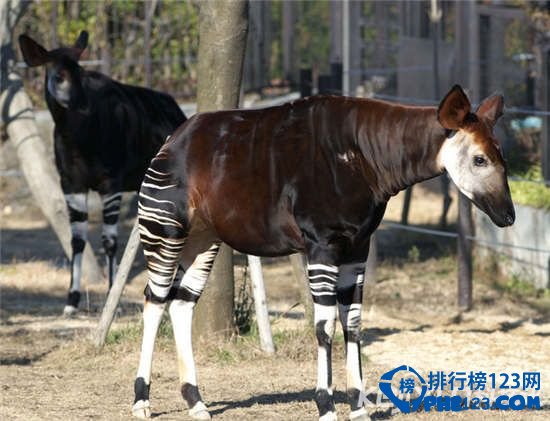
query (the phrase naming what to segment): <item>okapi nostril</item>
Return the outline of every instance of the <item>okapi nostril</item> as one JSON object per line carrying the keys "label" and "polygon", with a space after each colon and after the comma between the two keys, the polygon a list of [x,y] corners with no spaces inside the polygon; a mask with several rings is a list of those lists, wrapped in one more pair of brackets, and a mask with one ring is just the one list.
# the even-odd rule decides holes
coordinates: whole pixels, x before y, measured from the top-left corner
{"label": "okapi nostril", "polygon": [[515,216],[512,214],[507,214],[505,218],[506,223],[507,225],[511,225],[513,224],[515,220]]}

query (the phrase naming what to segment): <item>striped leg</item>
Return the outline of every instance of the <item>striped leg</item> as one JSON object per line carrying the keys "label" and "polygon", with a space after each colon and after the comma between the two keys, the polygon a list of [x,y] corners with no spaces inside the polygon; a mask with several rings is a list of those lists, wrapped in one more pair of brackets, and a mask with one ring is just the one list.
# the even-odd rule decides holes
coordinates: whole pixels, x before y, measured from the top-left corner
{"label": "striped leg", "polygon": [[315,400],[318,408],[320,419],[324,421],[336,420],[336,415],[332,387],[332,366],[331,362],[332,342],[335,326],[337,308],[336,305],[336,285],[338,277],[338,268],[335,266],[315,263],[313,264],[308,264],[308,273],[314,305],[314,316],[315,328],[318,344],[318,375],[315,396]]}
{"label": "striped leg", "polygon": [[71,194],[66,194],[65,198],[68,209],[72,236],[71,243],[72,248],[71,269],[71,278],[69,291],[67,299],[67,303],[64,309],[64,314],[69,317],[77,312],[80,298],[82,259],[84,249],[87,238],[88,224],[87,201],[87,193],[73,193]]}
{"label": "striped leg", "polygon": [[345,340],[346,352],[347,390],[348,399],[351,409],[350,420],[371,420],[362,404],[363,383],[362,379],[360,337],[362,299],[365,264],[354,264],[352,265],[344,265],[339,267],[339,277],[337,293],[337,298],[339,310],[339,316],[342,326]]}
{"label": "striped leg", "polygon": [[179,378],[181,385],[181,393],[189,408],[189,415],[195,419],[210,419],[210,415],[200,395],[197,385],[196,373],[193,355],[191,330],[192,324],[193,309],[203,290],[219,249],[219,244],[215,243],[206,252],[199,254],[183,276],[180,282],[175,282],[170,295],[174,299],[169,309],[173,327],[177,351]]}
{"label": "striped leg", "polygon": [[174,184],[169,181],[169,174],[150,168],[147,173],[159,174],[149,182],[147,174],[141,188],[138,208],[140,236],[147,265],[149,280],[144,292],[145,300],[143,315],[144,330],[139,365],[135,382],[135,398],[132,410],[133,415],[140,418],[150,417],[149,391],[154,344],[158,329],[175,277],[181,253],[187,233],[187,226],[177,215],[177,209],[174,202],[165,198],[179,194],[173,191]]}
{"label": "striped leg", "polygon": [[122,193],[119,192],[102,196],[103,206],[103,216],[102,241],[106,256],[106,261],[108,273],[109,289],[111,288],[115,276],[117,263],[116,260],[117,242],[118,232],[117,227],[121,201]]}

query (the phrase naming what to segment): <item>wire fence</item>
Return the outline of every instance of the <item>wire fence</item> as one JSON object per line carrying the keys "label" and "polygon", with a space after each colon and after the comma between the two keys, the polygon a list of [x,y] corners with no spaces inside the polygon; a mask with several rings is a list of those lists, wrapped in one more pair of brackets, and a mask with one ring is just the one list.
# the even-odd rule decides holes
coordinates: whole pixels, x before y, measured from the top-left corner
{"label": "wire fence", "polygon": [[[381,224],[390,228],[435,236],[450,238],[458,238],[459,234],[456,232],[445,231],[407,225],[383,220]],[[494,241],[490,241],[473,236],[466,236],[467,239],[479,244],[480,244],[494,248],[499,247],[503,247],[513,249],[523,250],[538,253],[550,254],[550,249],[544,249],[538,248]]]}

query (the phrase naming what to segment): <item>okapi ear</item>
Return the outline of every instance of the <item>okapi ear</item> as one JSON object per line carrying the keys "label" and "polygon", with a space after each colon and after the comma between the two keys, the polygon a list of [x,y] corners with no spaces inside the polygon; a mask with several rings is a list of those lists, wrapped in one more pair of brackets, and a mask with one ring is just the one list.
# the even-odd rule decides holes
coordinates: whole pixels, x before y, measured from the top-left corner
{"label": "okapi ear", "polygon": [[463,124],[465,117],[470,113],[471,109],[470,102],[463,90],[459,85],[454,85],[453,87],[440,103],[437,112],[437,117],[439,122],[445,129],[452,130],[458,130]]}
{"label": "okapi ear", "polygon": [[491,126],[494,126],[499,118],[503,115],[504,101],[504,97],[500,94],[495,94],[483,100],[476,111],[477,115],[487,120]]}
{"label": "okapi ear", "polygon": [[89,35],[87,31],[81,31],[78,38],[74,44],[74,48],[81,50],[81,52],[87,47]]}
{"label": "okapi ear", "polygon": [[25,63],[30,67],[40,66],[46,63],[50,60],[49,55],[47,50],[27,35],[23,34],[19,36],[19,43]]}

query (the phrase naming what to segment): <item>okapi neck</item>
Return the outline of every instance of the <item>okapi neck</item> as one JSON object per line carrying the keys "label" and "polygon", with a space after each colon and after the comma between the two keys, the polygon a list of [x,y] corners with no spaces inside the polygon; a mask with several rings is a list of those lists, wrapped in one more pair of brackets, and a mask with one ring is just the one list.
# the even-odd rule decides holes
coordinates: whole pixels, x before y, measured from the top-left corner
{"label": "okapi neck", "polygon": [[363,154],[370,175],[375,177],[375,182],[377,193],[386,199],[404,189],[418,182],[432,178],[442,174],[445,170],[438,164],[438,154],[446,138],[446,131],[437,120],[437,109],[433,107],[415,107],[393,104],[377,101],[373,101],[359,116],[359,121],[356,141]]}

